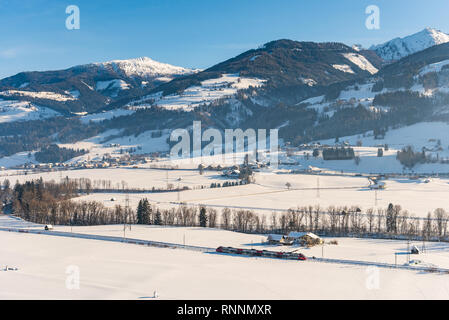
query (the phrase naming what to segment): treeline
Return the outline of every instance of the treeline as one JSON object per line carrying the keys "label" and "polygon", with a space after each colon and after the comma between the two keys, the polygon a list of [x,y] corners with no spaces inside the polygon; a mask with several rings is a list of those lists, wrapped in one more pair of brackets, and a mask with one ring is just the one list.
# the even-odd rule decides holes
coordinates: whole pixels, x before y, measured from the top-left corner
{"label": "treeline", "polygon": [[41,148],[40,151],[36,152],[34,156],[37,161],[41,163],[59,163],[64,162],[75,157],[80,156],[89,152],[84,149],[73,149],[62,147],[62,148],[55,144],[51,144]]}
{"label": "treeline", "polygon": [[181,110],[169,110],[158,107],[151,107],[153,108],[139,109],[134,113],[126,116],[114,117],[111,119],[105,120],[101,122],[102,126],[106,129],[123,129],[120,135],[123,136],[137,136],[142,133],[149,130],[160,130],[174,128],[184,128],[190,126],[195,118],[195,112],[188,112]]}
{"label": "treeline", "polygon": [[386,208],[368,209],[364,212],[357,207],[342,207],[330,206],[324,209],[319,206],[300,207],[283,212],[274,212],[270,215],[259,214],[249,210],[224,208],[220,210],[204,206],[189,206],[184,204],[170,208],[162,208],[151,204],[146,198],[140,201],[135,211],[117,204],[114,208],[108,208],[96,201],[82,202],[75,202],[71,200],[76,195],[77,185],[69,180],[57,183],[38,180],[15,185],[13,189],[6,183],[0,192],[12,194],[11,202],[14,214],[29,221],[46,224],[65,225],[101,225],[126,223],[134,224],[178,226],[198,226],[252,233],[286,233],[293,231],[313,232],[324,235],[357,236],[435,240],[449,241],[448,226],[449,216],[444,209],[436,209],[433,213],[429,212],[426,218],[417,218],[399,206],[391,204]]}
{"label": "treeline", "polygon": [[322,152],[323,158],[325,160],[347,160],[354,159],[355,156],[354,149],[349,147],[347,148],[343,147],[339,148],[338,147],[336,148],[324,148]]}
{"label": "treeline", "polygon": [[312,232],[329,235],[381,236],[382,237],[420,238],[428,240],[442,240],[449,241],[448,226],[449,216],[444,209],[437,209],[432,213],[428,213],[426,218],[416,218],[398,205],[390,204],[387,208],[369,209],[364,213],[358,207],[340,207],[330,206],[324,210],[318,206],[299,207],[282,213],[274,212],[268,216],[248,210],[224,208],[220,211],[214,208],[209,208],[205,206],[192,206],[182,205],[176,208],[163,209],[150,204],[147,199],[142,199],[139,203],[136,220],[138,224],[180,226],[198,226],[223,229],[241,232],[268,233],[268,232],[287,233],[291,231]]}
{"label": "treeline", "polygon": [[102,203],[95,201],[89,201],[77,202],[70,200],[77,196],[77,192],[79,185],[74,181],[65,178],[61,183],[49,182],[45,182],[40,179],[34,181],[30,181],[23,184],[18,183],[11,189],[9,182],[5,182],[0,193],[0,198],[4,198],[4,195],[9,195],[9,200],[12,207],[12,213],[28,221],[44,224],[67,225],[102,225],[124,223],[136,223],[135,216],[131,209],[118,205],[113,208],[106,208]]}
{"label": "treeline", "polygon": [[64,143],[71,143],[88,138],[97,134],[104,130],[101,125],[92,123],[88,124],[83,124],[79,119],[73,118],[56,117],[42,120],[27,121],[25,126],[22,122],[9,122],[0,124],[0,157],[9,156],[19,152],[42,149],[58,141]]}
{"label": "treeline", "polygon": [[52,181],[46,182],[40,179],[21,184],[17,182],[13,188],[6,179],[0,188],[0,198],[12,205],[12,213],[31,222],[60,225],[101,225],[126,223],[135,224],[182,226],[199,226],[244,232],[265,233],[271,232],[284,233],[291,231],[309,231],[329,235],[383,236],[392,237],[422,238],[429,240],[449,240],[448,228],[449,214],[443,209],[436,209],[433,213],[429,212],[426,218],[417,218],[399,206],[391,204],[386,208],[368,209],[364,212],[358,207],[342,207],[330,206],[322,209],[319,205],[301,207],[290,209],[285,212],[274,212],[270,215],[258,214],[251,210],[223,208],[219,210],[205,206],[189,206],[185,204],[170,208],[162,208],[150,203],[147,199],[142,199],[135,210],[119,205],[109,209],[97,201],[76,202],[71,199],[78,196],[79,182],[65,178],[58,183]]}
{"label": "treeline", "polygon": [[420,152],[415,152],[411,146],[408,146],[397,152],[397,156],[396,157],[399,162],[404,166],[408,168],[413,168],[416,164],[425,163],[429,160],[428,159],[424,151]]}
{"label": "treeline", "polygon": [[385,107],[389,107],[390,111],[388,117],[393,124],[404,124],[409,125],[421,121],[432,114],[435,106],[434,99],[422,95],[418,92],[407,90],[400,90],[393,92],[389,92],[376,95],[373,101],[373,106]]}

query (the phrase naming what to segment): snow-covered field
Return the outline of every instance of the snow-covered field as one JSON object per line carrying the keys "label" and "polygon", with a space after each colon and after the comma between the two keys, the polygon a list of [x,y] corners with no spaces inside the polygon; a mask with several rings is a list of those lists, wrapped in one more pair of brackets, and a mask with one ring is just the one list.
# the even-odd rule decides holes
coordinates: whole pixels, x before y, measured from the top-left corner
{"label": "snow-covered field", "polygon": [[[155,290],[160,299],[449,299],[449,277],[444,274],[433,274],[407,270],[399,270],[323,263],[310,260],[306,262],[232,256],[175,249],[167,249],[104,241],[19,233],[0,232],[0,242],[9,244],[0,247],[0,299],[152,299]],[[238,234],[232,232],[194,228],[162,228],[133,226],[130,235],[180,243],[185,234],[186,243],[214,245],[219,244],[246,247],[260,247],[261,236]],[[325,255],[367,258],[373,261],[388,259],[394,252],[403,251],[406,247],[404,242],[375,240],[339,239],[339,244],[325,247]],[[419,258],[425,261],[433,259],[446,263],[447,246],[428,244],[428,252]],[[119,235],[121,226],[76,227],[76,232],[83,232]],[[310,249],[310,254],[321,255],[321,248]],[[17,270],[2,271],[6,265]],[[5,217],[0,217],[0,224],[5,224]],[[79,278],[79,290],[76,284]]]}
{"label": "snow-covered field", "polygon": [[[326,244],[323,248],[319,246],[308,248],[297,246],[285,246],[266,243],[266,235],[258,234],[248,234],[217,229],[194,227],[178,227],[133,225],[126,228],[125,236],[128,238],[171,243],[192,246],[215,248],[222,246],[229,246],[239,248],[245,248],[262,249],[274,251],[298,251],[309,257],[323,257],[335,259],[357,260],[401,265],[407,263],[407,246],[411,247],[415,244],[420,250],[424,249],[420,255],[410,255],[410,260],[417,259],[422,260],[422,265],[426,265],[449,269],[449,243],[411,241],[408,245],[406,240],[361,239],[357,238],[324,238]],[[106,236],[123,237],[124,233],[123,225],[108,225],[106,226],[87,226],[83,227],[55,226],[54,231],[70,232],[84,234]],[[19,227],[23,226],[29,229],[43,229],[44,226],[21,221],[15,221],[10,224],[5,222],[9,220],[0,219],[0,226],[5,225]],[[338,240],[338,245],[328,244],[332,240]],[[397,260],[394,258],[397,253]]]}
{"label": "snow-covered field", "polygon": [[[122,188],[124,181],[127,188],[137,188],[149,190],[153,188],[166,188],[168,183],[174,188],[188,187],[190,190],[179,192],[151,193],[99,193],[81,196],[75,200],[94,200],[99,201],[110,207],[120,204],[124,206],[126,197],[129,196],[131,206],[136,207],[139,200],[146,197],[153,203],[163,207],[172,207],[181,202],[191,205],[204,205],[220,209],[225,207],[250,209],[268,216],[273,212],[301,206],[320,205],[323,210],[329,206],[358,206],[364,210],[371,208],[385,208],[391,203],[400,205],[411,214],[420,217],[425,217],[429,211],[433,212],[437,208],[449,209],[446,198],[449,191],[449,179],[444,178],[420,179],[397,178],[385,180],[386,189],[377,191],[369,189],[370,182],[366,177],[331,175],[294,174],[281,169],[277,172],[263,171],[255,173],[255,183],[249,185],[219,188],[207,188],[213,183],[223,183],[232,179],[222,177],[220,171],[205,171],[201,176],[198,170],[174,170],[152,169],[147,167],[133,168],[86,169],[22,174],[8,170],[0,172],[0,183],[7,178],[13,184],[16,180],[22,182],[40,178],[57,181],[63,178],[88,178],[99,187],[104,187],[99,180],[111,180],[110,188]],[[287,182],[292,186],[287,189]],[[110,201],[113,197],[117,201]],[[200,189],[203,185],[206,189]]]}
{"label": "snow-covered field", "polygon": [[199,175],[198,170],[170,170],[143,168],[138,169],[124,167],[122,168],[86,169],[34,173],[7,176],[0,172],[0,182],[7,178],[11,181],[16,181],[23,182],[32,180],[36,180],[42,177],[46,181],[54,180],[59,182],[61,178],[69,177],[70,179],[89,178],[92,182],[103,180],[107,180],[111,181],[111,187],[116,188],[117,184],[121,185],[122,181],[126,182],[127,187],[132,188],[146,189],[147,190],[154,188],[166,188],[167,184],[171,184],[176,188],[180,185],[181,187],[198,188],[202,186],[210,186],[212,182],[221,183],[234,180],[221,177],[221,171],[204,171],[203,175]]}
{"label": "snow-covered field", "polygon": [[[387,190],[377,191],[377,203],[375,191],[368,188],[368,179],[359,177],[344,177],[284,174],[280,175],[270,174],[257,174],[255,184],[233,187],[206,189],[167,193],[143,194],[129,194],[130,205],[136,207],[139,200],[146,197],[153,203],[163,207],[169,207],[176,206],[180,201],[189,205],[204,205],[220,209],[225,207],[249,209],[268,216],[273,212],[277,212],[300,206],[320,205],[323,210],[329,206],[358,206],[364,210],[371,208],[387,208],[389,203],[398,204],[415,216],[424,218],[430,210],[432,212],[438,208],[448,209],[446,197],[449,191],[449,179],[434,179],[428,183],[418,180],[398,179],[386,181]],[[126,194],[111,194],[104,193],[81,196],[76,200],[96,200],[112,207],[118,204],[125,205]],[[292,185],[289,191],[285,185],[288,181]],[[319,193],[317,190],[318,180],[319,178]],[[115,198],[114,203],[109,200]],[[182,181],[181,187],[185,185]]]}

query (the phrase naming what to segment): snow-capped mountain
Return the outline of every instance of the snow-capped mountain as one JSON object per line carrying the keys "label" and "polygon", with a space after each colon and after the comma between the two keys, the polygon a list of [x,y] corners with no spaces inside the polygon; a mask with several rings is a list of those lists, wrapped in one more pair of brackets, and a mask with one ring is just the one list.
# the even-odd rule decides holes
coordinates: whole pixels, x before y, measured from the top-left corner
{"label": "snow-capped mountain", "polygon": [[139,58],[123,60],[116,60],[105,62],[99,63],[95,63],[95,65],[102,66],[105,68],[114,70],[115,72],[120,73],[124,76],[129,77],[152,78],[162,77],[166,77],[191,74],[195,72],[200,71],[181,67],[159,62],[147,57],[139,57]]}
{"label": "snow-capped mountain", "polygon": [[417,33],[401,38],[397,38],[382,44],[370,47],[370,50],[374,51],[382,58],[387,61],[398,60],[409,55],[426,49],[433,46],[449,42],[449,35],[433,28],[425,28],[425,29]]}
{"label": "snow-capped mountain", "polygon": [[22,101],[26,101],[49,107],[59,112],[72,114],[89,113],[111,106],[119,100],[142,95],[148,90],[182,76],[193,74],[200,71],[158,62],[146,57],[134,59],[109,61],[101,63],[93,63],[75,66],[64,70],[37,72],[25,72],[0,80],[0,98]]}

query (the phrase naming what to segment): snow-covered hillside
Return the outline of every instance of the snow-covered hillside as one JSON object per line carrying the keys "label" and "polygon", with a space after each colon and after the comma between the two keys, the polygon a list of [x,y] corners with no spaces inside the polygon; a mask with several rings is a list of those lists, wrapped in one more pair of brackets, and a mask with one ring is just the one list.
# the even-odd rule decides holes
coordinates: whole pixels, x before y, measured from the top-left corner
{"label": "snow-covered hillside", "polygon": [[58,115],[58,113],[48,108],[42,107],[26,101],[2,100],[0,98],[0,123],[10,122],[17,121],[25,121],[42,119]]}
{"label": "snow-covered hillside", "polygon": [[[190,111],[199,106],[205,104],[207,105],[217,100],[224,98],[230,98],[236,94],[238,90],[245,89],[252,87],[261,87],[266,81],[261,79],[240,77],[239,74],[224,74],[222,77],[203,81],[200,86],[193,86],[187,89],[181,94],[174,94],[163,96],[161,92],[146,96],[139,100],[131,102],[129,105],[140,107],[151,107],[153,104],[167,109],[182,109],[188,111]],[[150,105],[146,101],[151,101]]]}
{"label": "snow-covered hillside", "polygon": [[334,64],[331,66],[337,70],[347,73],[355,74],[354,73],[354,71],[350,68],[351,67],[345,64],[343,65]]}
{"label": "snow-covered hillside", "polygon": [[353,53],[347,53],[342,55],[344,56],[344,57],[359,67],[360,69],[365,70],[371,73],[372,74],[378,73],[378,69],[373,66],[365,57],[359,54]]}
{"label": "snow-covered hillside", "polygon": [[444,60],[442,61],[428,65],[421,69],[420,73],[419,75],[421,76],[431,72],[441,72],[443,68],[444,67],[448,65],[449,65],[449,60]]}
{"label": "snow-covered hillside", "polygon": [[397,38],[382,44],[370,47],[370,50],[374,50],[379,56],[388,61],[397,60],[409,55],[428,48],[432,46],[444,43],[449,42],[449,35],[433,28],[426,28],[420,32],[401,38]]}
{"label": "snow-covered hillside", "polygon": [[[87,154],[69,160],[68,163],[80,163],[88,160],[97,161],[101,161],[105,155],[112,158],[120,158],[123,154],[123,150],[133,148],[137,149],[133,154],[146,154],[154,152],[165,152],[169,151],[169,146],[166,142],[170,135],[169,130],[161,130],[163,131],[154,130],[146,131],[138,135],[122,136],[120,130],[112,129],[114,130],[108,130],[96,136],[85,140],[70,144],[59,144],[60,147],[75,149],[83,149],[88,150]],[[105,113],[106,116],[111,114]],[[95,119],[90,120],[95,121]]]}
{"label": "snow-covered hillside", "polygon": [[63,102],[70,101],[75,99],[72,95],[68,94],[62,94],[54,92],[42,91],[33,91],[13,90],[6,90],[0,92],[0,95],[7,97],[26,97],[36,99],[51,100]]}
{"label": "snow-covered hillside", "polygon": [[2,157],[0,159],[0,167],[3,167],[7,168],[22,165],[28,163],[39,163],[35,160],[34,155],[34,151],[32,152],[20,152],[10,156]]}
{"label": "snow-covered hillside", "polygon": [[[383,112],[388,111],[388,107],[382,107],[382,108],[373,106],[374,97],[380,92],[372,92],[372,88],[375,82],[369,82],[365,84],[350,86],[340,92],[339,96],[336,100],[326,101],[325,97],[324,95],[310,98],[298,103],[298,105],[306,104],[308,109],[313,109],[321,115],[332,117],[336,111],[345,108],[354,108],[360,105],[374,112]],[[386,89],[381,92],[388,92]]]}
{"label": "snow-covered hillside", "polygon": [[112,119],[113,117],[117,117],[126,116],[134,113],[136,111],[121,108],[120,109],[116,109],[87,115],[83,115],[80,119],[83,123],[89,123],[90,121],[97,122],[105,120]]}

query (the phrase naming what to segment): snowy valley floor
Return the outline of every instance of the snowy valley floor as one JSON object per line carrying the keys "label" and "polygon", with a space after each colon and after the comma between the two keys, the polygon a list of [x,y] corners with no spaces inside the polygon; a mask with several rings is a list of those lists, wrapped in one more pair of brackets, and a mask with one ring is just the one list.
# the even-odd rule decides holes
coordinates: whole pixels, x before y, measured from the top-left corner
{"label": "snowy valley floor", "polygon": [[[2,270],[6,265],[19,270],[0,271],[0,299],[151,299],[156,290],[160,299],[449,299],[449,275],[400,270],[322,263],[310,260],[306,262],[232,256],[175,249],[156,248],[97,240],[77,239],[0,231],[0,265]],[[185,240],[186,244],[214,246],[221,245],[261,248],[262,235],[250,235],[218,230],[195,228],[173,228],[142,226],[132,226],[131,231],[127,230],[127,237],[181,243]],[[325,247],[325,257],[333,257],[392,262],[394,252],[404,252],[407,242],[397,241],[338,238],[339,245]],[[441,266],[449,266],[449,244],[426,243],[427,252],[416,258]],[[82,233],[121,236],[122,226],[75,227],[73,232]],[[41,226],[25,223],[3,216],[0,220],[2,226],[40,228]],[[72,276],[73,266],[80,269],[80,289],[68,289],[66,283]],[[308,256],[321,256],[321,248],[299,249]],[[281,247],[264,246],[264,249],[277,250]],[[66,227],[55,227],[59,231],[71,231]],[[287,250],[299,248],[282,247]]]}

